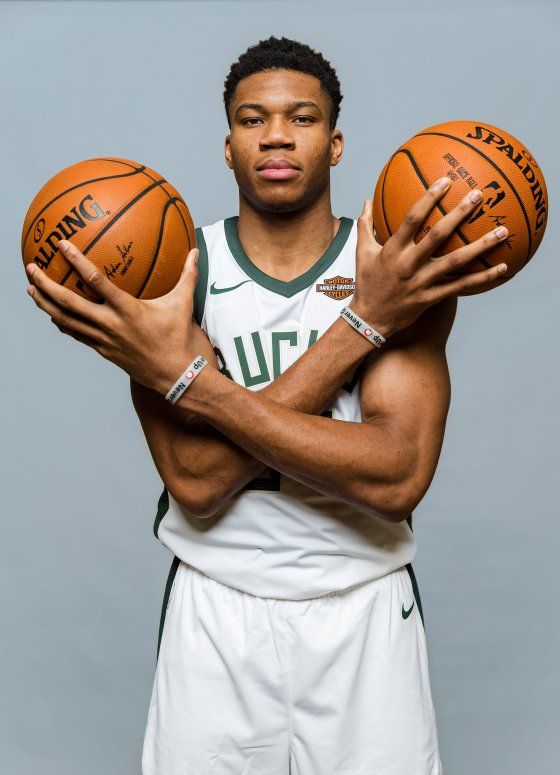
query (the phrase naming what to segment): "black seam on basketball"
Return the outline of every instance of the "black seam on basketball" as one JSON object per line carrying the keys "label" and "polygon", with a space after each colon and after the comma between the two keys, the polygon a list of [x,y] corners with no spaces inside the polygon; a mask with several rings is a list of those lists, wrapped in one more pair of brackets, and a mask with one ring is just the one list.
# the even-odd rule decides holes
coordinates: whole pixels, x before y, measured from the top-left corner
{"label": "black seam on basketball", "polygon": [[133,169],[137,169],[142,172],[145,168],[143,164],[140,168],[135,167],[134,163],[120,159],[108,157],[97,157],[91,161],[105,161],[112,162],[133,168]]}
{"label": "black seam on basketball", "polygon": [[[85,248],[81,251],[83,255],[87,255],[89,251],[97,242],[114,224],[127,211],[138,201],[155,188],[166,182],[166,179],[161,179],[163,180],[157,181],[141,192],[133,199],[129,202],[112,218],[110,222],[106,224]],[[64,285],[73,272],[77,271],[72,266],[60,282],[60,285]]]}
{"label": "black seam on basketball", "polygon": [[[184,226],[188,242],[188,252],[190,252],[192,246],[188,229],[187,225],[181,212],[179,208],[176,203],[178,201],[178,198],[174,197],[162,186],[162,190],[167,194],[168,198],[173,201],[175,208],[179,214]],[[146,172],[145,167],[142,173],[150,179],[155,180],[150,174]]]}
{"label": "black seam on basketball", "polygon": [[[39,211],[30,225],[21,246],[23,252],[28,237],[31,230],[44,211],[60,198],[66,194],[82,186],[101,181],[131,176],[143,171],[144,167],[142,166],[138,168],[134,168],[134,172],[121,173],[113,175],[101,177],[83,181],[63,191],[51,200]],[[95,161],[98,159],[94,159],[91,161]]]}
{"label": "black seam on basketball", "polygon": [[[143,173],[144,175],[150,179],[150,180],[155,181],[155,178],[146,171],[146,168],[144,168]],[[166,192],[168,195],[169,196],[168,192],[166,190]]]}
{"label": "black seam on basketball", "polygon": [[513,185],[503,170],[490,158],[476,147],[466,141],[455,136],[437,132],[428,132],[415,135],[415,137],[426,136],[437,136],[446,137],[461,143],[470,148],[480,155],[500,173],[506,181],[517,200],[521,208],[526,224],[529,244],[526,258],[523,265],[526,264],[531,256],[532,238],[530,223],[526,210],[522,201]]}
{"label": "black seam on basketball", "polygon": [[[395,156],[399,153],[404,153],[409,159],[412,164],[415,171],[426,190],[429,188],[429,184],[424,177],[412,153],[407,148],[397,149]],[[458,227],[456,227],[453,232],[463,241],[465,245],[469,245],[469,241]],[[492,267],[481,255],[475,257],[484,267],[488,269]],[[448,214],[446,210],[438,199],[436,206],[444,216]]]}
{"label": "black seam on basketball", "polygon": [[162,212],[158,237],[154,253],[148,270],[141,286],[135,297],[139,298],[146,286],[151,276],[157,260],[162,241],[167,211],[172,204],[174,204],[175,199],[169,199],[165,204]]}
{"label": "black seam on basketball", "polygon": [[186,222],[177,204],[178,201],[183,201],[182,198],[172,196],[162,185],[162,190],[167,194],[178,213],[180,217],[184,227],[187,238],[188,244],[188,253],[191,249],[191,241]]}
{"label": "black seam on basketball", "polygon": [[381,194],[381,202],[383,215],[385,223],[389,236],[392,236],[392,231],[390,227],[385,209],[384,198],[385,183],[390,165],[395,154],[394,153],[388,162],[385,168],[385,171],[382,183]]}
{"label": "black seam on basketball", "polygon": [[[143,291],[153,271],[161,245],[165,216],[170,205],[175,207],[183,224],[188,244],[188,253],[191,249],[191,243],[189,231],[183,215],[176,203],[181,200],[168,192],[163,185],[168,182],[165,178],[158,180],[148,173],[144,164],[136,168],[132,163],[110,157],[96,157],[90,161],[105,161],[117,163],[132,168],[132,172],[124,173],[87,180],[77,184],[60,193],[44,206],[40,212],[36,215],[27,232],[22,246],[22,250],[33,226],[44,211],[59,198],[75,189],[88,184],[100,181],[131,176],[135,174],[142,173],[155,184],[150,186],[128,203],[96,236],[81,252],[86,255],[102,235],[119,219],[121,215],[146,194],[157,186],[167,195],[168,200],[164,207],[156,249],[147,274],[139,291],[136,295],[137,299]],[[64,285],[75,270],[71,268],[62,279],[60,284]]]}
{"label": "black seam on basketball", "polygon": [[[168,198],[173,200],[173,203],[183,223],[188,241],[188,251],[190,251],[192,245],[187,225],[179,208],[175,202],[179,200],[168,192],[162,184],[161,188],[168,197]],[[107,158],[101,158],[97,160],[113,161],[132,167],[134,166],[130,162],[126,162],[122,160]],[[141,172],[152,181],[156,182],[156,179],[146,172],[146,167],[142,164]]]}
{"label": "black seam on basketball", "polygon": [[[191,243],[187,225],[183,216],[177,204],[178,201],[184,201],[177,197],[173,197],[172,202],[177,211],[185,229],[186,234],[188,243],[188,253],[191,249]],[[169,191],[168,193],[164,187],[163,190],[169,195]]]}

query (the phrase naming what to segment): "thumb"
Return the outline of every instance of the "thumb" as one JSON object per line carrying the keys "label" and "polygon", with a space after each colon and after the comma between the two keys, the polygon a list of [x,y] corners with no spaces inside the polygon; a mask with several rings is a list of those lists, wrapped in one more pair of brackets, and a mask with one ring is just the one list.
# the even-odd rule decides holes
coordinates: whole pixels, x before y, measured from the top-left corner
{"label": "thumb", "polygon": [[368,244],[374,241],[373,222],[373,204],[372,200],[366,199],[364,202],[363,210],[358,220],[358,239],[366,244]]}
{"label": "thumb", "polygon": [[199,255],[199,251],[197,248],[193,248],[188,254],[179,279],[176,285],[173,289],[173,292],[185,293],[190,291],[193,294],[198,276],[198,271],[197,264]]}
{"label": "thumb", "polygon": [[367,249],[369,255],[378,256],[383,248],[376,235],[373,220],[373,200],[365,200],[363,210],[358,222],[358,231],[357,250],[360,255],[362,250]]}

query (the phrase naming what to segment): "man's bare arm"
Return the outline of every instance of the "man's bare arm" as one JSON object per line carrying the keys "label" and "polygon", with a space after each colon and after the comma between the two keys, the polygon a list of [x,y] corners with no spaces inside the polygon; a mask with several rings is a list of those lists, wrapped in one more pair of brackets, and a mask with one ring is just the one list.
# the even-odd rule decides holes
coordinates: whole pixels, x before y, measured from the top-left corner
{"label": "man's bare arm", "polygon": [[[494,232],[456,251],[436,259],[431,254],[476,205],[471,194],[463,200],[418,244],[414,239],[418,228],[445,190],[438,180],[410,210],[397,231],[382,248],[374,241],[372,229],[372,203],[367,199],[358,226],[356,293],[351,306],[383,334],[391,336],[391,342],[400,341],[391,335],[411,327],[421,314],[442,299],[454,299],[457,293],[488,287],[507,266],[502,265],[457,279],[450,279],[448,272],[456,271],[503,238]],[[254,424],[258,421],[273,422],[274,416],[266,417],[266,405],[275,405],[272,396],[264,390],[251,395],[261,403],[251,402],[246,390],[234,384],[226,385],[225,378],[212,368],[206,368],[196,381],[208,386],[211,379],[214,392],[209,395],[216,402],[232,402],[217,406],[217,417],[209,417],[210,407],[199,404],[196,410],[200,421],[205,419],[244,450],[246,454],[274,467],[274,453],[266,454],[246,438],[234,424],[229,426],[222,414],[225,410],[234,408],[243,415],[250,406],[249,416]],[[320,411],[323,401],[312,407],[284,408],[283,419],[288,424],[283,431],[301,443],[301,428],[295,428],[294,419],[301,425],[325,428],[324,418],[309,417],[303,411]],[[171,483],[177,487],[177,499],[181,500],[179,488],[183,487],[185,502],[198,497],[204,508],[205,496],[201,478],[193,487],[180,476]],[[156,436],[148,427],[149,422],[141,417],[152,453],[160,474],[169,468],[157,447]],[[248,461],[255,467],[247,478],[236,479],[237,469],[225,490],[227,498],[261,470],[256,462]],[[183,417],[191,417],[188,394],[174,408],[182,407],[187,410]],[[183,453],[171,450],[171,459],[184,461]],[[168,382],[174,375],[170,374],[157,391],[164,394]],[[344,350],[338,350],[332,364],[336,365],[344,355]],[[339,428],[345,437],[354,430],[346,424],[344,429]],[[382,353],[385,362],[392,347],[385,347]],[[202,396],[199,385],[194,384],[194,396]],[[279,389],[276,380],[266,391]],[[239,464],[243,459],[243,451],[236,452]],[[226,476],[223,466],[218,472],[218,476]],[[305,355],[320,345],[320,339]],[[301,459],[304,468],[310,462]],[[194,500],[190,508],[198,508]],[[338,326],[347,324],[336,321]],[[261,411],[254,413],[258,405]]]}
{"label": "man's bare arm", "polygon": [[455,317],[458,299],[454,296],[425,311],[413,325],[392,336],[393,346],[385,351],[382,357],[375,361],[366,360],[361,383],[360,401],[363,421],[383,432],[388,448],[399,449],[401,480],[392,496],[389,489],[387,494],[395,499],[392,505],[406,518],[422,500],[433,478],[441,451],[451,394],[451,387],[445,349]]}
{"label": "man's bare arm", "polygon": [[[197,516],[207,516],[214,512],[248,482],[266,473],[271,466],[257,459],[205,420],[198,417],[180,404],[171,405],[158,393],[131,379],[132,398],[157,469],[167,489],[184,507]],[[352,330],[345,321],[338,319],[293,365],[258,393],[290,409],[307,414],[320,414],[331,402],[342,385],[351,379],[365,356],[376,357],[371,344]],[[217,358],[208,339],[200,327],[196,326],[197,350],[217,369]]]}
{"label": "man's bare arm", "polygon": [[177,403],[205,419],[253,456],[289,477],[344,502],[392,521],[403,520],[421,499],[433,475],[441,446],[449,399],[449,382],[445,358],[445,344],[455,311],[456,300],[448,300],[427,312],[407,331],[395,336],[394,347],[381,352],[368,366],[376,375],[365,380],[372,392],[381,391],[382,397],[374,399],[375,412],[371,422],[350,422],[304,414],[280,405],[260,393],[253,393],[226,378],[213,368],[205,368]]}

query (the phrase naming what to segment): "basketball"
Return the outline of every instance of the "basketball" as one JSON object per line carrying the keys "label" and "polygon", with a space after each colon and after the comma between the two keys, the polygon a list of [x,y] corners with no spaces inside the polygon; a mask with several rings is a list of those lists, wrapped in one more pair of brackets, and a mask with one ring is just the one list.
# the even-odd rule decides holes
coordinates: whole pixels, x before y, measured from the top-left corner
{"label": "basketball", "polygon": [[416,134],[395,151],[384,166],[376,185],[373,204],[374,229],[381,245],[396,231],[408,210],[439,177],[448,176],[453,183],[415,236],[416,243],[473,188],[482,190],[483,199],[474,211],[432,255],[437,257],[450,252],[481,237],[493,229],[503,225],[508,229],[508,236],[503,242],[482,254],[459,271],[458,275],[475,272],[505,262],[508,266],[507,272],[494,282],[473,291],[478,293],[501,284],[511,278],[523,268],[535,253],[543,237],[547,221],[548,199],[544,176],[535,158],[521,142],[505,131],[488,124],[466,121],[455,121],[429,127]]}
{"label": "basketball", "polygon": [[59,251],[58,240],[68,239],[119,287],[137,298],[150,299],[164,295],[176,285],[190,249],[195,247],[194,225],[188,208],[177,190],[161,175],[148,167],[129,160],[117,158],[94,158],[79,162],[60,171],[43,186],[32,201],[23,224],[21,246],[24,265],[34,262],[54,281],[93,301],[102,301],[98,293],[88,287]]}

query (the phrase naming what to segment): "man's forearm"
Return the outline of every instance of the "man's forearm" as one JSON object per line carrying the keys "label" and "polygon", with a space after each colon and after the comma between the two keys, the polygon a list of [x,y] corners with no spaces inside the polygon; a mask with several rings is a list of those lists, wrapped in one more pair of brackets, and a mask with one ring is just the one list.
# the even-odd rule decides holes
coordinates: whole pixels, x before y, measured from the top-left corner
{"label": "man's forearm", "polygon": [[[200,516],[212,513],[250,481],[268,473],[269,466],[254,457],[202,418],[196,416],[180,403],[172,406],[159,394],[131,380],[132,398],[157,468],[165,484],[184,505]],[[310,414],[320,414],[330,403],[344,384],[351,381],[365,356],[373,352],[372,344],[356,333],[344,320],[337,319],[321,337],[284,372],[259,393],[293,410]],[[216,360],[206,336],[199,330],[199,346],[208,359]]]}
{"label": "man's forearm", "polygon": [[344,421],[301,413],[277,403],[264,395],[264,391],[253,393],[228,379],[212,367],[205,367],[176,404],[206,420],[257,459],[295,480],[361,509],[381,513],[389,519],[403,518],[399,507],[410,462],[407,446],[391,436],[392,430],[390,425]]}
{"label": "man's forearm", "polygon": [[[284,372],[258,393],[286,408],[312,415],[321,414],[330,404],[343,385],[350,381],[363,360],[373,349],[370,343],[351,329],[345,321],[337,319],[323,335]],[[238,446],[228,437],[217,433],[214,425],[214,433],[197,437],[197,444],[188,443],[190,459],[198,454],[200,463],[205,469],[198,471],[198,478],[206,477],[208,486],[218,503],[213,503],[213,508],[240,490],[247,482],[268,472],[270,465],[257,459]],[[192,413],[179,402],[174,408],[178,418],[192,421]],[[247,414],[244,419],[251,427],[254,419]],[[197,419],[208,422],[206,418],[199,417]]]}
{"label": "man's forearm", "polygon": [[290,409],[307,414],[320,414],[332,401],[343,385],[352,379],[354,373],[366,356],[370,355],[374,349],[370,342],[356,332],[342,318],[337,318],[325,333],[300,358],[259,393],[276,402]]}

